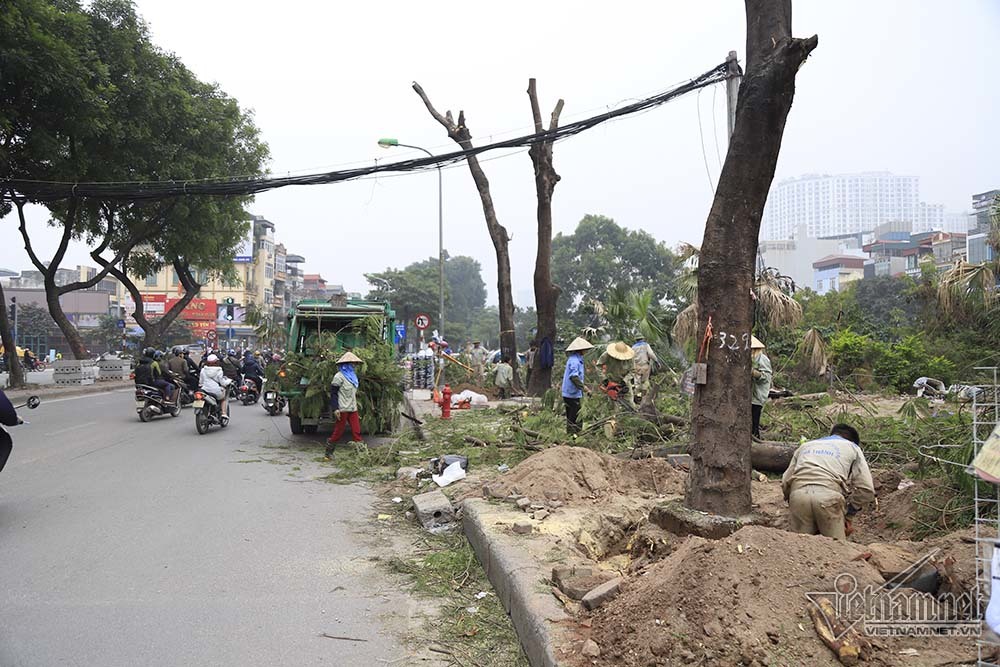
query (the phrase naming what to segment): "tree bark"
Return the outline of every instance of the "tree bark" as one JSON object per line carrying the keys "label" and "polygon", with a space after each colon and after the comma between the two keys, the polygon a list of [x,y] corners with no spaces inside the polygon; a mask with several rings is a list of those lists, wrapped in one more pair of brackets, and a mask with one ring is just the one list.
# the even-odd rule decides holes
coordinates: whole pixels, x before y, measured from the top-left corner
{"label": "tree bark", "polygon": [[200,291],[201,285],[195,280],[189,265],[180,259],[174,259],[172,264],[184,289],[184,294],[162,317],[152,320],[146,317],[144,310],[144,304],[140,290],[125,271],[113,266],[105,259],[95,252],[91,254],[92,258],[101,265],[108,269],[109,273],[123,284],[135,303],[135,310],[132,315],[144,332],[144,347],[159,347],[164,333]]}
{"label": "tree bark", "polygon": [[4,353],[9,380],[8,385],[11,389],[25,386],[25,375],[17,352],[16,342],[8,315],[7,304],[2,285],[0,285],[0,336],[4,349]]}
{"label": "tree bark", "polygon": [[745,0],[747,23],[747,70],[740,87],[735,126],[706,227],[698,267],[699,340],[711,319],[714,337],[709,347],[707,384],[697,386],[692,409],[692,469],[685,503],[693,509],[731,516],[743,515],[751,510],[750,367],[749,344],[752,322],[749,294],[753,283],[758,234],[764,205],[772,182],[786,119],[792,104],[796,72],[819,41],[816,36],[804,40],[791,38],[791,0]]}
{"label": "tree bark", "polygon": [[[533,279],[537,322],[537,332],[535,338],[539,343],[547,337],[553,345],[556,339],[556,308],[561,289],[552,283],[551,274],[552,239],[552,212],[551,205],[554,188],[561,178],[555,170],[553,163],[553,140],[535,142],[528,151],[534,168],[537,202],[537,253]],[[552,367],[540,368],[541,356],[536,354],[532,364],[531,380],[526,392],[532,396],[540,396],[551,387],[552,379]],[[544,131],[536,89],[536,79],[530,78],[527,93],[529,97],[536,134]],[[560,98],[551,114],[549,130],[554,132],[558,127],[559,118],[565,102]]]}
{"label": "tree bark", "polygon": [[[466,160],[479,194],[488,230],[495,249],[498,272],[497,282],[500,328],[500,341],[501,355],[509,358],[514,371],[515,388],[519,387],[519,375],[516,371],[518,362],[508,247],[509,235],[506,229],[498,222],[490,190],[490,184],[476,156],[470,154]],[[436,110],[420,85],[414,81],[413,88],[425,105],[431,116],[446,129],[449,137],[465,150],[473,148],[471,133],[465,122],[464,111],[459,112],[457,124],[449,110],[444,116]]]}

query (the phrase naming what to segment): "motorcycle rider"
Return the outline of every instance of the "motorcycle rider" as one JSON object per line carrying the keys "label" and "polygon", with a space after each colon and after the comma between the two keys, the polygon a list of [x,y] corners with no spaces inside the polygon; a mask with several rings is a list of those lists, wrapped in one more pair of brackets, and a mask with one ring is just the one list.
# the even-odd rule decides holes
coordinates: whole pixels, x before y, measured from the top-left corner
{"label": "motorcycle rider", "polygon": [[242,374],[245,378],[252,379],[256,384],[258,392],[262,386],[262,382],[264,375],[263,369],[254,354],[248,350],[245,354],[244,359],[241,369]]}
{"label": "motorcycle rider", "polygon": [[218,356],[211,354],[206,358],[206,364],[200,372],[199,383],[202,390],[216,398],[219,402],[221,424],[227,425],[229,420],[228,411],[228,386],[233,382],[225,373]]}
{"label": "motorcycle rider", "polygon": [[234,349],[229,349],[225,358],[221,359],[221,367],[226,377],[237,384],[239,384],[241,378],[240,374],[241,370],[237,351]]}
{"label": "motorcycle rider", "polygon": [[152,385],[159,389],[165,400],[172,402],[176,400],[179,389],[166,379],[163,369],[162,360],[164,355],[162,351],[147,348],[147,353],[151,357],[150,368],[152,376]]}
{"label": "motorcycle rider", "polygon": [[[196,380],[200,372],[200,367],[191,358],[189,349],[185,348],[183,351],[183,357],[188,370],[188,376]],[[196,389],[196,386],[191,387]]]}

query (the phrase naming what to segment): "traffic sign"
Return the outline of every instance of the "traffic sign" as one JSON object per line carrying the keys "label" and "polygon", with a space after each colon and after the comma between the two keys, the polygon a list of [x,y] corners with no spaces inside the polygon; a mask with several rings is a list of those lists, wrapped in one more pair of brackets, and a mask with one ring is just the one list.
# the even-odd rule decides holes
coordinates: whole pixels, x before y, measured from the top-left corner
{"label": "traffic sign", "polygon": [[125,329],[126,327],[126,323],[124,319],[118,319],[117,322],[117,328],[121,329]]}
{"label": "traffic sign", "polygon": [[428,314],[421,313],[417,315],[414,319],[414,325],[418,330],[423,331],[429,328],[431,324],[431,320]]}
{"label": "traffic sign", "polygon": [[406,338],[406,325],[401,323],[395,323],[395,337],[394,342],[398,343]]}
{"label": "traffic sign", "polygon": [[216,331],[213,329],[211,329],[207,331],[206,335],[207,339],[213,341],[216,339],[217,335]]}

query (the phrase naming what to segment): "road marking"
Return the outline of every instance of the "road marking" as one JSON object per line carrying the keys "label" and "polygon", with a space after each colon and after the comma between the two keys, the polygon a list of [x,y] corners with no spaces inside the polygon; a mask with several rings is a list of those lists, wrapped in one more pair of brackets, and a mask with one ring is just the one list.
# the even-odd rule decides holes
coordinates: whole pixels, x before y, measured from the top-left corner
{"label": "road marking", "polygon": [[124,389],[100,391],[93,392],[76,396],[46,400],[43,395],[39,397],[42,399],[42,405],[46,405],[54,403],[77,400],[85,398],[90,398],[102,396],[106,396],[110,394],[119,393],[130,393],[134,392],[134,388],[127,388],[129,389]]}
{"label": "road marking", "polygon": [[57,430],[52,432],[45,433],[44,436],[51,436],[56,435],[81,428],[89,426],[98,424],[97,420],[96,421],[89,422],[62,429]]}

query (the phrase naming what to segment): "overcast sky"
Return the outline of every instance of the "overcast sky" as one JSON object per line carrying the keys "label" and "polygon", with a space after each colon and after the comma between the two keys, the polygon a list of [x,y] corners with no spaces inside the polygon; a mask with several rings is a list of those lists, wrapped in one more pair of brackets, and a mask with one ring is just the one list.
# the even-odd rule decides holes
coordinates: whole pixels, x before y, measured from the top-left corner
{"label": "overcast sky", "polygon": [[[438,153],[455,149],[409,86],[419,81],[439,110],[463,108],[477,143],[529,132],[531,119],[526,90],[528,77],[535,76],[545,117],[560,96],[566,100],[563,122],[582,118],[665,89],[714,67],[733,49],[744,59],[745,26],[743,2],[542,2],[470,3],[270,1],[139,0],[138,5],[158,45],[177,54],[201,79],[214,81],[250,109],[272,151],[271,173],[331,170],[343,165],[410,157],[404,149],[380,150],[376,140],[387,135]],[[882,170],[920,176],[921,198],[958,212],[969,208],[970,194],[1000,186],[999,90],[995,75],[1000,29],[1000,4],[994,0],[798,2],[795,6],[794,35],[819,35],[819,46],[800,71],[776,176]],[[628,228],[642,228],[670,244],[700,241],[725,149],[725,89],[717,85],[641,115],[599,127],[555,145],[555,166],[562,177],[554,196],[555,230],[570,233],[585,213],[605,214]],[[278,240],[307,259],[306,270],[358,292],[369,289],[362,274],[438,255],[436,174],[428,173],[333,185],[288,188],[259,195],[251,209],[275,223]],[[531,306],[535,202],[532,166],[526,152],[484,161],[500,221],[510,231],[515,301]],[[451,254],[470,254],[482,263],[491,301],[495,300],[495,259],[472,178],[464,164],[444,171],[445,246]],[[30,268],[11,217],[0,223],[0,267]],[[56,239],[36,212],[32,227],[50,251]],[[65,264],[90,263],[84,246],[70,251]]]}

